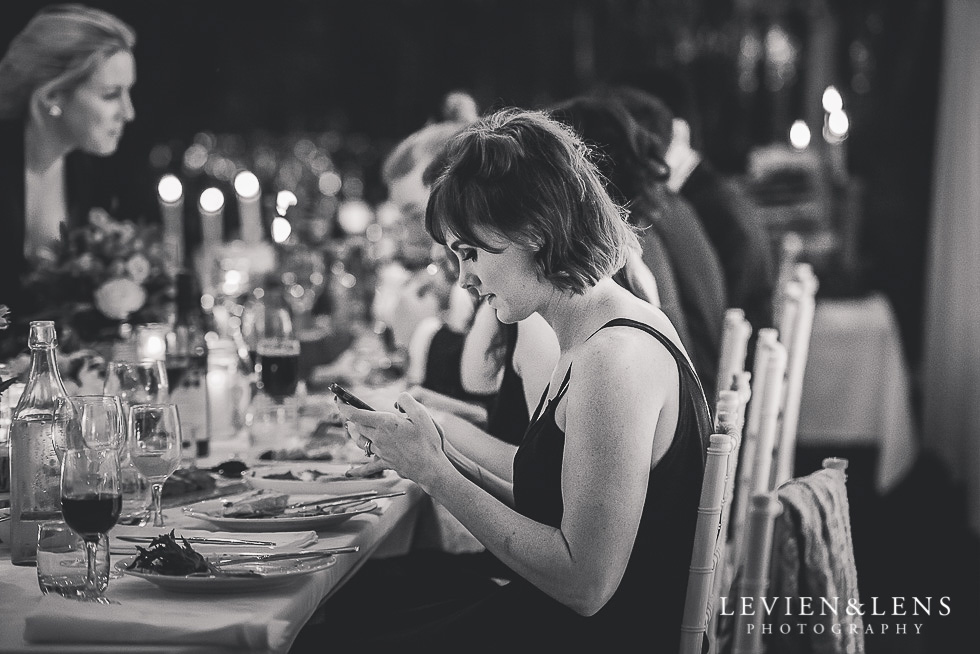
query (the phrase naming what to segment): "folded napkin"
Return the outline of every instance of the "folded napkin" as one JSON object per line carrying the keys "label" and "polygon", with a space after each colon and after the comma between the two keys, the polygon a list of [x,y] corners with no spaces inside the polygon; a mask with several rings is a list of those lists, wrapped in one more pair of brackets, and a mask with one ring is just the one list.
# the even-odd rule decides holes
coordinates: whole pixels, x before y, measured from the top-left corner
{"label": "folded napkin", "polygon": [[226,648],[254,651],[281,651],[287,646],[288,621],[270,619],[266,622],[243,621],[241,615],[231,611],[212,610],[193,612],[185,610],[168,609],[166,603],[158,602],[151,607],[135,602],[107,605],[76,601],[49,594],[42,597],[37,606],[25,619],[24,641],[35,643],[131,643],[135,637],[143,644],[219,645]]}
{"label": "folded napkin", "polygon": [[[236,544],[208,544],[191,542],[191,546],[197,551],[204,553],[215,552],[254,550],[267,553],[298,550],[317,542],[318,538],[316,531],[274,532],[219,532],[197,529],[173,527],[175,537],[193,538],[191,537],[273,542],[275,546],[263,546]],[[110,531],[110,551],[114,553],[132,552],[136,553],[136,544],[146,548],[149,543],[137,543],[121,540],[118,536],[156,537],[163,533],[169,533],[170,528],[139,527],[135,526],[117,526]]]}

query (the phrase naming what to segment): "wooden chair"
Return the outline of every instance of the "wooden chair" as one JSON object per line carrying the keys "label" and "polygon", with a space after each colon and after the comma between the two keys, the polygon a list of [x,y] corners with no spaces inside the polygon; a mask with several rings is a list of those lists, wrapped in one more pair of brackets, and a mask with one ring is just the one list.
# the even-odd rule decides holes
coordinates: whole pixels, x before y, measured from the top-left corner
{"label": "wooden chair", "polygon": [[723,497],[728,464],[735,440],[727,434],[713,434],[710,438],[700,501],[682,623],[680,654],[700,654],[713,608],[713,577],[721,543],[720,530]]}
{"label": "wooden chair", "polygon": [[744,310],[738,308],[730,308],[725,312],[716,384],[716,398],[720,391],[732,388],[734,376],[744,370],[745,361],[748,343],[752,332],[752,327],[745,318]]}
{"label": "wooden chair", "polygon": [[811,336],[815,309],[815,296],[819,285],[810,264],[800,263],[795,267],[796,277],[787,285],[786,294],[787,302],[779,328],[779,336],[787,351],[787,360],[785,390],[781,412],[780,432],[776,444],[776,460],[772,471],[771,487],[776,487],[793,477],[796,440],[803,381]]}

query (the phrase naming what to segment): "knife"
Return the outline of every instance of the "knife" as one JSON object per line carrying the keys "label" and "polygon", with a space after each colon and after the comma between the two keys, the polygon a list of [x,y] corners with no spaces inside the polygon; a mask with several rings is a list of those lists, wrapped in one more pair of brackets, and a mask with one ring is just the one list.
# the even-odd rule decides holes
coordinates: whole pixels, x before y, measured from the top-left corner
{"label": "knife", "polygon": [[337,554],[354,553],[359,551],[359,546],[353,546],[329,548],[321,550],[305,550],[301,551],[240,557],[231,557],[208,560],[211,564],[216,566],[227,565],[297,559],[308,559],[323,558]]}
{"label": "knife", "polygon": [[339,505],[344,504],[398,496],[405,494],[405,491],[398,491],[380,494],[376,490],[355,493],[323,499],[302,502],[293,504],[286,507],[287,510],[306,507],[318,507]]}
{"label": "knife", "polygon": [[[191,537],[187,537],[186,540],[191,543],[222,545],[242,545],[265,546],[277,546],[276,542],[227,538]],[[121,535],[115,537],[119,540],[127,542],[142,543],[149,543],[156,539],[156,537],[148,536],[129,536]]]}

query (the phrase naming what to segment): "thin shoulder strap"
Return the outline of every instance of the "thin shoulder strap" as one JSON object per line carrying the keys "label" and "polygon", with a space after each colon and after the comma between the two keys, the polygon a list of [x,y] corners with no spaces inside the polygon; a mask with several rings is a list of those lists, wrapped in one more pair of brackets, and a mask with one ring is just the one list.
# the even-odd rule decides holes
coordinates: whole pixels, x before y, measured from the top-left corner
{"label": "thin shoulder strap", "polygon": [[[566,391],[569,385],[571,370],[571,364],[565,374],[565,375],[557,393],[550,403],[557,403]],[[538,405],[533,414],[529,424],[533,424],[539,418],[550,388],[550,382],[544,390]]]}
{"label": "thin shoulder strap", "polygon": [[648,324],[628,318],[617,318],[606,323],[592,334],[590,338],[603,329],[610,327],[621,326],[631,327],[642,330],[657,339],[672,354],[688,383],[682,383],[682,388],[686,386],[690,388],[689,394],[692,402],[702,441],[706,443],[713,429],[707,402],[701,383],[688,358],[670,339],[661,332]]}

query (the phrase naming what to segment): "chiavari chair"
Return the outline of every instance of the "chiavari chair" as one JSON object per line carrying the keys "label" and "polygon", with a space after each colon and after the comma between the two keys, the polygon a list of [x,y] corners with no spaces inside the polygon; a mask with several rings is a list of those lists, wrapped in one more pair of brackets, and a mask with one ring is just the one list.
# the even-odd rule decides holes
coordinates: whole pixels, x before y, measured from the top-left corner
{"label": "chiavari chair", "polygon": [[723,498],[729,458],[732,454],[735,439],[727,434],[713,434],[710,438],[698,511],[694,542],[682,621],[680,654],[701,654],[704,640],[713,608],[713,576],[721,542],[720,531]]}
{"label": "chiavari chair", "polygon": [[752,331],[752,327],[746,319],[744,311],[739,308],[730,308],[725,311],[717,377],[715,387],[717,393],[732,387],[734,376],[744,369],[746,355],[748,344]]}
{"label": "chiavari chair", "polygon": [[809,263],[798,263],[795,268],[795,276],[785,290],[786,301],[779,326],[779,340],[786,346],[787,356],[785,390],[781,412],[779,435],[775,445],[776,450],[775,461],[772,471],[771,487],[778,486],[792,477],[796,450],[796,439],[804,376],[811,337],[815,310],[815,297],[818,287],[818,282]]}

